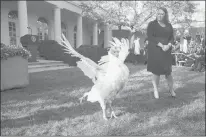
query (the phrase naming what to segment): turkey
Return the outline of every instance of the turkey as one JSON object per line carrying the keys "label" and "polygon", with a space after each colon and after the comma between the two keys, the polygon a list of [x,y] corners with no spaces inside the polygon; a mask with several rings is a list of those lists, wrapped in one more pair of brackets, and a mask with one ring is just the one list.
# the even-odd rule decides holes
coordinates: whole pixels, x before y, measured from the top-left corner
{"label": "turkey", "polygon": [[90,59],[82,55],[75,51],[63,34],[61,39],[62,43],[60,45],[64,46],[65,53],[70,54],[71,54],[71,56],[77,57],[81,60],[77,62],[77,67],[81,69],[83,71],[84,75],[88,76],[93,82],[94,84],[89,92],[84,93],[84,94],[80,99],[80,103],[82,103],[82,100],[86,97],[87,97],[87,101],[94,102],[99,102],[103,112],[103,117],[105,120],[109,120],[108,119],[106,115],[106,107],[108,103],[111,112],[110,117],[111,119],[114,115],[114,117],[117,118],[112,107],[112,102],[115,98],[118,93],[123,89],[128,79],[129,75],[129,71],[128,67],[124,64],[124,62],[129,53],[129,43],[128,39],[121,39],[121,42],[118,38],[113,38],[113,41],[110,41],[110,48],[108,51],[108,55],[102,56],[100,60],[96,63]]}

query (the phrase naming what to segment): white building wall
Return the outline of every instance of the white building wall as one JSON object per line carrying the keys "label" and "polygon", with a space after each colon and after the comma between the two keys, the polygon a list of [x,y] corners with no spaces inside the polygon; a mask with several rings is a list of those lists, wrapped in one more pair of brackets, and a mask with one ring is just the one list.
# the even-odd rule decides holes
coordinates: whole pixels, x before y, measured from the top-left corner
{"label": "white building wall", "polygon": [[[54,39],[54,26],[53,9],[53,5],[50,4],[42,1],[27,1],[28,22],[29,27],[33,28],[32,29],[32,33],[33,35],[37,35],[37,21],[39,17],[43,17],[48,21],[49,29],[49,39],[52,40]],[[7,45],[9,44],[9,36],[8,19],[8,15],[9,11],[13,10],[17,10],[18,12],[17,5],[17,1],[2,1],[1,4],[1,42]],[[77,23],[77,15],[79,14],[63,9],[61,9],[61,21],[65,23],[66,26],[67,24],[67,37],[72,46],[74,43],[74,27]],[[92,28],[88,28],[85,21],[83,21],[83,45],[86,45],[91,44],[91,36]],[[16,25],[17,41],[18,45],[20,43],[19,30],[19,24],[17,19],[16,21]],[[28,30],[29,34],[31,33],[30,29],[29,31]]]}

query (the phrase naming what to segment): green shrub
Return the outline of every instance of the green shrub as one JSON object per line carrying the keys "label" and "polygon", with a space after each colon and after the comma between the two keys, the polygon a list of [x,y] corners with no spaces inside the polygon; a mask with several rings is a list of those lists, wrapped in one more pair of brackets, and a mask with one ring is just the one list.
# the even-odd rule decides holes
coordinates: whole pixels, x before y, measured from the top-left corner
{"label": "green shrub", "polygon": [[[53,40],[48,40],[41,42],[39,48],[39,52],[40,56],[41,56],[48,60],[54,60],[63,61],[71,66],[76,66],[76,62],[80,59],[79,58],[73,57],[71,55],[64,53],[63,47],[57,42]],[[97,45],[81,45],[80,47],[75,49],[76,51],[84,56],[89,58],[95,62],[97,63],[99,61],[102,56],[107,55],[107,49]],[[142,54],[137,56],[132,52],[127,56],[126,62],[137,62],[139,63],[144,62],[144,57]]]}
{"label": "green shrub", "polygon": [[[73,57],[70,55],[63,52],[65,52],[63,47],[57,42],[53,40],[50,40],[40,43],[39,50],[40,57],[41,56],[48,60],[54,60],[63,61],[71,66],[76,66],[76,62],[80,59],[79,58]],[[107,53],[106,49],[96,46],[87,45],[83,45],[76,49],[75,49],[77,52],[91,59],[96,62],[102,57],[100,56],[106,55]]]}
{"label": "green shrub", "polygon": [[5,60],[9,58],[10,57],[21,56],[25,59],[27,59],[31,57],[31,53],[24,48],[25,47],[14,45],[6,45],[2,43],[1,44],[1,60]]}
{"label": "green shrub", "polygon": [[70,65],[71,66],[76,66],[76,61],[79,59],[75,57],[71,57],[71,55],[65,54],[63,48],[59,43],[54,40],[48,40],[46,41],[41,42],[38,49],[39,51],[39,55],[47,60],[51,60],[62,61],[65,63]]}
{"label": "green shrub", "polygon": [[77,51],[78,52],[86,57],[87,57],[93,60],[94,62],[98,63],[98,62],[101,58],[102,56],[107,55],[107,49],[101,47],[96,45],[95,46],[93,45],[83,45],[76,49]]}

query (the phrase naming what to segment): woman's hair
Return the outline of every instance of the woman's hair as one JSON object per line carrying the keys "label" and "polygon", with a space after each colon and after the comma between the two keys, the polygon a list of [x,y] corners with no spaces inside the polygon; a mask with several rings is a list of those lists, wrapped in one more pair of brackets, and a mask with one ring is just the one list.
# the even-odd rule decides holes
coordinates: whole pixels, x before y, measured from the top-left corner
{"label": "woman's hair", "polygon": [[169,17],[167,9],[163,7],[159,7],[158,10],[160,10],[164,11],[165,15],[164,16],[164,20],[163,18],[164,23],[167,23],[168,25],[169,21]]}

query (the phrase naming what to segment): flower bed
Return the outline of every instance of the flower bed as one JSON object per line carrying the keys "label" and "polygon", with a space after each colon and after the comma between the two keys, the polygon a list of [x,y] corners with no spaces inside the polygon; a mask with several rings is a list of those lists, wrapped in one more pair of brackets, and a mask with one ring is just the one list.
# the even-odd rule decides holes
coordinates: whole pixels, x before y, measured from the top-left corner
{"label": "flower bed", "polygon": [[25,59],[26,59],[26,60],[30,58],[28,57],[32,57],[31,56],[30,52],[26,50],[26,49],[21,46],[12,45],[8,45],[8,46],[2,43],[1,44],[1,60],[6,60],[10,57],[20,56]]}
{"label": "flower bed", "polygon": [[29,51],[20,46],[13,46],[15,45],[6,46],[6,45],[1,43],[1,91],[14,88],[24,87],[28,85],[29,84],[28,65],[28,59],[31,55]]}

